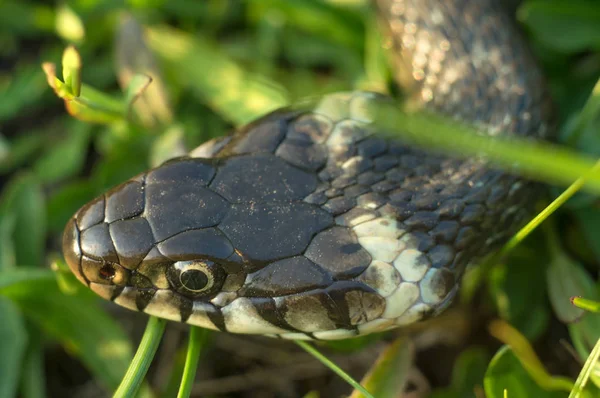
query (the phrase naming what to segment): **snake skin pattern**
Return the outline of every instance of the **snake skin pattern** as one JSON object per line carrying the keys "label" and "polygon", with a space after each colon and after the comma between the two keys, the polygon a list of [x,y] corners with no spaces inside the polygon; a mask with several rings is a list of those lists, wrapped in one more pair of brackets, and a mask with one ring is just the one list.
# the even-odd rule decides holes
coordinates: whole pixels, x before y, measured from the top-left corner
{"label": "snake skin pattern", "polygon": [[[502,244],[528,218],[536,191],[533,184],[503,172],[486,168],[484,159],[459,159],[427,153],[378,134],[365,104],[388,99],[376,93],[356,92],[328,95],[313,110],[278,110],[238,130],[231,136],[206,143],[184,158],[173,159],[120,185],[80,209],[67,225],[63,241],[63,252],[74,274],[99,295],[129,309],[221,331],[267,335],[293,339],[341,339],[385,330],[434,316],[451,303],[466,265]],[[549,102],[541,77],[512,23],[491,0],[382,0],[375,2],[396,61],[397,78],[413,105],[480,125],[482,133],[496,134],[500,131],[540,138],[548,136]]]}

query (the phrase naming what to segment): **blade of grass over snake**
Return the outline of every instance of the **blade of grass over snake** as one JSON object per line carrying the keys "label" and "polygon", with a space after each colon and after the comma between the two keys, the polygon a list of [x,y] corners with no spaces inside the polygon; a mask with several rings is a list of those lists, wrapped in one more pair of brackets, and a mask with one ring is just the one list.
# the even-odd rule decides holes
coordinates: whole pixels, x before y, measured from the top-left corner
{"label": "blade of grass over snake", "polygon": [[112,398],[123,398],[135,396],[141,385],[158,347],[166,325],[166,320],[154,317],[150,317],[137,351],[121,383]]}
{"label": "blade of grass over snake", "polygon": [[180,398],[185,398],[189,397],[191,392],[202,347],[203,347],[209,333],[207,329],[192,326],[190,331],[188,347],[182,379],[177,397]]}
{"label": "blade of grass over snake", "polygon": [[457,154],[463,157],[483,157],[492,165],[535,180],[553,184],[568,185],[582,176],[589,175],[582,189],[600,195],[600,173],[589,173],[595,164],[595,159],[557,145],[543,141],[533,141],[519,137],[500,134],[495,137],[480,134],[475,128],[457,123],[447,118],[423,112],[402,112],[398,104],[372,101],[366,104],[363,111],[366,117],[372,120],[374,124],[398,138],[409,143],[432,151]]}
{"label": "blade of grass over snake", "polygon": [[374,398],[368,391],[349,375],[337,365],[327,358],[316,349],[309,344],[303,341],[297,340],[294,342],[334,372],[352,386],[356,390],[360,391],[365,398]]}
{"label": "blade of grass over snake", "polygon": [[570,393],[569,398],[577,398],[582,397],[583,390],[591,374],[594,369],[594,367],[598,365],[598,360],[600,357],[600,338],[595,345],[591,353],[588,357],[579,375],[578,376],[574,386]]}
{"label": "blade of grass over snake", "polygon": [[600,170],[600,162],[599,160],[590,171],[584,175],[580,177],[539,213],[510,239],[503,248],[499,254],[500,257],[507,254],[509,252],[524,239],[539,225],[565,203],[584,186],[589,177]]}

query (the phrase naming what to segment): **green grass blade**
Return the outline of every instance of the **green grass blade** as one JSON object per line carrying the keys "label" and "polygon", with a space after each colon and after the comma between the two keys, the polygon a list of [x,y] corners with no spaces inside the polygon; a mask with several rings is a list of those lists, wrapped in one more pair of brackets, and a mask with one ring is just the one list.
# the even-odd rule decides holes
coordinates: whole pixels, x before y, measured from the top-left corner
{"label": "green grass blade", "polygon": [[294,342],[307,352],[313,356],[339,376],[349,384],[355,389],[361,392],[365,398],[375,398],[368,391],[342,369],[322,354],[316,349],[309,344],[303,341],[297,340]]}
{"label": "green grass blade", "polygon": [[190,396],[201,351],[205,344],[207,337],[209,334],[209,330],[207,329],[192,326],[190,331],[188,347],[183,374],[177,398],[186,398]]}
{"label": "green grass blade", "polygon": [[569,396],[569,398],[577,398],[581,397],[585,386],[591,374],[594,369],[598,364],[598,360],[600,357],[600,338],[595,345],[591,353],[587,359],[581,371]]}
{"label": "green grass blade", "polygon": [[589,172],[596,166],[596,159],[576,152],[570,149],[544,141],[534,141],[520,137],[500,134],[494,137],[482,135],[473,127],[457,123],[447,118],[424,112],[403,112],[398,104],[380,101],[370,101],[365,104],[364,114],[373,120],[374,124],[405,142],[434,152],[458,155],[462,157],[484,157],[491,165],[525,177],[551,184],[569,185],[582,176],[588,177],[581,189],[600,195],[600,172]]}
{"label": "green grass blade", "polygon": [[166,320],[154,317],[150,317],[143,336],[136,353],[121,383],[112,398],[125,398],[135,396],[142,383],[158,347],[166,325]]}
{"label": "green grass blade", "polygon": [[510,239],[503,248],[500,254],[505,255],[524,239],[538,226],[546,219],[563,205],[577,192],[582,189],[589,177],[600,170],[600,162],[599,160],[590,171],[584,175],[580,177],[539,213]]}

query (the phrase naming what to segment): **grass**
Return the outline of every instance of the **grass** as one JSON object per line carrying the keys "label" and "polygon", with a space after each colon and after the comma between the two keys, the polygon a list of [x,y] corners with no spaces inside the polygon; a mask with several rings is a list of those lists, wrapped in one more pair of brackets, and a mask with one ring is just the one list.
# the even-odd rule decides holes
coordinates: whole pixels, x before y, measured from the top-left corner
{"label": "grass", "polygon": [[[414,374],[416,363],[435,398],[556,396],[591,397],[599,395],[598,350],[600,315],[592,311],[599,307],[600,215],[597,196],[600,178],[596,161],[600,148],[600,4],[562,0],[524,0],[517,10],[517,17],[547,77],[558,111],[558,142],[544,144],[470,139],[466,128],[423,116],[394,112],[387,122],[400,119],[416,145],[484,152],[500,166],[519,164],[518,172],[549,184],[541,212],[492,260],[465,276],[465,300],[426,327],[434,342],[426,349],[412,344],[413,329],[316,346],[301,344],[331,368],[325,375],[317,361],[301,371],[284,371],[313,357],[290,343],[258,338],[214,335],[209,341],[201,330],[193,327],[186,347],[179,326],[150,318],[136,356],[132,356],[146,317],[107,305],[75,281],[60,258],[60,235],[67,220],[81,205],[112,186],[168,158],[177,155],[277,107],[295,103],[301,98],[360,88],[387,89],[390,75],[374,20],[364,1],[302,0],[190,1],[136,0],[125,2],[74,0],[55,7],[40,1],[5,0],[0,6],[0,168],[3,183],[0,195],[0,319],[0,396],[55,396],[81,393],[82,387],[64,374],[86,374],[86,383],[101,394],[117,391],[116,396],[131,396],[146,378],[140,393],[161,396],[207,396],[211,391],[230,396],[332,396],[361,392],[356,379],[367,373],[361,384],[378,397],[396,396]],[[453,344],[453,353],[444,353],[431,364],[431,349]],[[255,369],[275,369],[280,377],[260,379]],[[426,133],[441,130],[448,134],[433,140]],[[341,372],[351,385],[332,381]],[[47,82],[67,104],[57,99]],[[490,328],[481,327],[493,318]],[[63,373],[52,371],[62,365]]]}

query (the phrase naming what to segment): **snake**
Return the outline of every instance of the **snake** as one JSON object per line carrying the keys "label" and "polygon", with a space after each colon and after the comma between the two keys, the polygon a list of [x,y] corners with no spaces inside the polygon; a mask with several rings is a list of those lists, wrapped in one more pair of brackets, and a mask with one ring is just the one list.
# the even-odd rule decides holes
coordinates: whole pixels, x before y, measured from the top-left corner
{"label": "snake", "polygon": [[[61,246],[72,273],[96,294],[123,307],[157,317],[224,332],[261,335],[289,339],[322,340],[345,339],[408,325],[439,315],[454,301],[466,267],[496,250],[530,218],[540,185],[491,166],[484,156],[459,156],[418,148],[383,133],[367,109],[369,103],[388,100],[389,96],[365,90],[327,94],[307,109],[289,107],[277,109],[222,137],[208,141],[185,156],[171,159],[116,186],[79,209],[66,225]],[[420,110],[474,125],[482,135],[506,134],[539,141],[551,137],[552,106],[544,78],[518,27],[503,6],[494,0],[374,0],[373,5],[382,34],[382,46],[388,49],[392,75],[408,103]]]}

